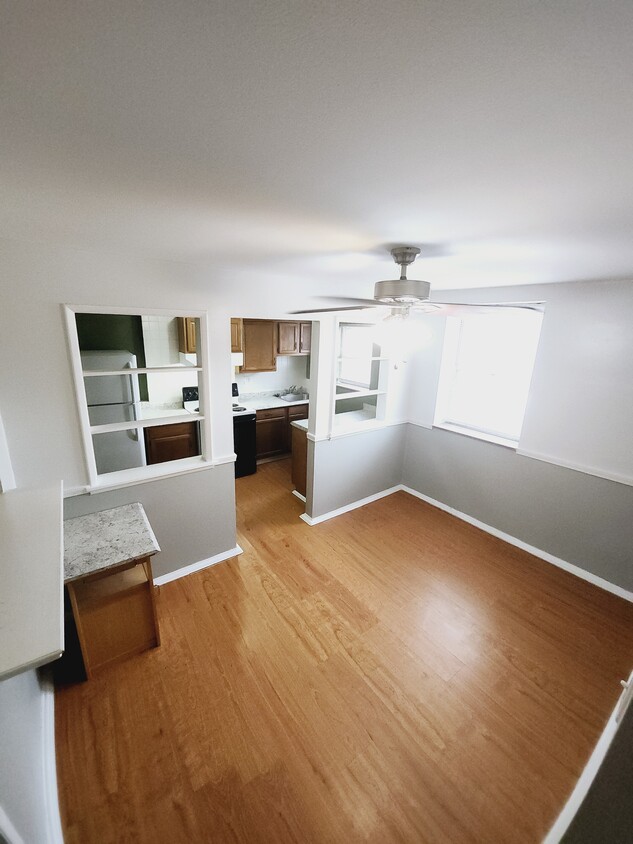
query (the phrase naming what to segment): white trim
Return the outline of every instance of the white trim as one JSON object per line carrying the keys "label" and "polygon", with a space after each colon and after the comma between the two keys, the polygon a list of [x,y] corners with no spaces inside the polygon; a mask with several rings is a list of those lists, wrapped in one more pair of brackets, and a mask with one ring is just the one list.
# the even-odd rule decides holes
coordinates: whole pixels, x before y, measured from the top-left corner
{"label": "white trim", "polygon": [[[585,798],[606,755],[619,726],[617,716],[625,690],[620,697],[575,787],[557,819],[545,838],[542,844],[559,844]],[[629,682],[633,681],[633,671],[629,678]]]}
{"label": "white trim", "polygon": [[450,432],[499,445],[510,449],[516,451],[518,446],[518,440],[515,440],[495,434],[472,428],[452,423],[448,421],[440,423],[436,423],[433,427],[445,430]]}
{"label": "white trim", "polygon": [[26,844],[15,828],[2,806],[0,804],[0,835],[10,844]]}
{"label": "white trim", "polygon": [[5,492],[16,488],[15,478],[10,457],[9,447],[1,415],[0,417],[0,492]]}
{"label": "white trim", "polygon": [[48,832],[47,839],[49,844],[63,844],[63,837],[59,807],[56,767],[54,702],[54,686],[49,674],[43,672],[40,681],[42,693],[42,714],[43,752],[42,765],[44,784],[45,811],[47,822]]}
{"label": "white trim", "polygon": [[[144,429],[150,427],[154,427],[195,422],[205,420],[205,414],[192,414],[183,410],[182,414],[160,417],[152,417],[147,419],[133,420],[117,423],[107,423],[91,426],[90,431],[92,435],[114,432]],[[137,468],[148,468],[146,466]]]}
{"label": "white trim", "polygon": [[305,503],[307,498],[296,490],[292,490],[292,494],[300,500]]}
{"label": "white trim", "polygon": [[625,485],[633,486],[633,477],[592,467],[563,460],[547,454],[524,449],[518,447],[516,452],[518,455],[534,459],[593,476]]}
{"label": "white trim", "polygon": [[235,547],[212,557],[210,557],[160,576],[154,578],[154,586],[160,586],[198,571],[215,565],[228,559],[233,558],[243,553],[243,549],[237,544]]}
{"label": "white trim", "polygon": [[157,374],[191,372],[203,372],[203,366],[195,366],[173,365],[174,366],[150,367],[138,367],[113,370],[82,370],[83,377],[99,377],[122,376],[137,374]]}
{"label": "white trim", "polygon": [[307,514],[303,514],[299,517],[311,526],[316,525],[373,502],[390,495],[402,489],[402,485],[398,485],[369,496],[351,503],[335,510],[330,511],[320,516],[312,517]]}
{"label": "white trim", "polygon": [[405,485],[400,485],[399,489],[408,493],[500,539],[564,570],[604,590],[633,603],[633,593],[590,572],[527,543],[494,527],[480,521],[437,500],[423,494]]}
{"label": "white trim", "polygon": [[408,424],[407,420],[370,420],[360,423],[362,427],[336,432],[334,428],[330,435],[317,437],[309,432],[307,435],[307,439],[313,442],[322,442],[367,433],[389,427]]}
{"label": "white trim", "polygon": [[[171,461],[170,466],[173,466],[167,471],[163,470],[153,475],[148,476],[145,471],[142,476],[134,474],[137,470],[125,470],[129,475],[125,481],[121,480],[109,483],[105,482],[108,475],[99,476],[104,480],[98,482],[94,487],[82,486],[69,487],[64,489],[64,499],[84,494],[95,494],[167,479],[173,477],[192,473],[213,468],[229,463],[234,463],[236,458],[235,454],[220,457],[212,461],[205,461],[200,458],[187,458],[180,461]],[[139,467],[146,470],[152,467]],[[155,464],[163,467],[167,464]],[[191,464],[187,461],[196,461]]]}

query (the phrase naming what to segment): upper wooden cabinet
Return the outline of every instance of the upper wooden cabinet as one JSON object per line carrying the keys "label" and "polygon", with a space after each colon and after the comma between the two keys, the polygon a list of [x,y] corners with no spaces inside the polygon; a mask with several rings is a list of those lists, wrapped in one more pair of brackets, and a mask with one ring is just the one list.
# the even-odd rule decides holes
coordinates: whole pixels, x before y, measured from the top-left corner
{"label": "upper wooden cabinet", "polygon": [[276,371],[277,339],[277,323],[269,320],[243,319],[242,323],[243,329],[243,346],[244,362],[241,368],[242,372]]}
{"label": "upper wooden cabinet", "polygon": [[197,352],[196,333],[196,319],[189,317],[178,317],[179,351],[184,354],[193,354]]}
{"label": "upper wooden cabinet", "polygon": [[311,341],[311,322],[304,323],[284,321],[278,322],[278,330],[277,351],[279,355],[304,355],[310,353]]}
{"label": "upper wooden cabinet", "polygon": [[231,353],[239,353],[243,352],[243,323],[242,319],[236,318],[231,318]]}
{"label": "upper wooden cabinet", "polygon": [[300,325],[300,354],[307,354],[311,352],[311,336],[312,322],[302,322]]}

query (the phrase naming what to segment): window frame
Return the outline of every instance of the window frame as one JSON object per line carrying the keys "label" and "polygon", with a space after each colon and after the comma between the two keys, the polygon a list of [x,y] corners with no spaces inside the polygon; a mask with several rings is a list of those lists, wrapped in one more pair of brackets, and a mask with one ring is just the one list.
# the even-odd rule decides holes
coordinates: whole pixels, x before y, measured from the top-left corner
{"label": "window frame", "polygon": [[[469,317],[447,317],[446,322],[435,409],[433,427],[438,428],[507,447],[517,451],[529,398],[530,386],[538,353],[544,308],[542,302],[533,302],[533,308],[542,318],[530,378],[521,428],[516,437],[508,437],[506,433],[487,428],[473,426],[451,419],[448,412],[451,394],[457,369],[457,362],[460,351],[461,332],[463,320]],[[505,311],[502,306],[495,313],[501,314]],[[512,310],[512,303],[507,303],[507,311]]]}
{"label": "window frame", "polygon": [[[214,464],[212,452],[211,408],[210,397],[208,322],[206,310],[161,309],[63,304],[63,308],[75,394],[80,424],[80,431],[88,480],[86,491],[94,493],[123,487],[206,468]],[[198,319],[200,328],[199,334],[198,365],[187,367],[140,367],[133,369],[111,371],[101,370],[94,375],[83,369],[75,316],[79,313],[142,316],[191,317]],[[83,378],[116,375],[166,373],[171,372],[192,372],[196,377],[198,384],[201,413],[190,419],[186,416],[168,416],[99,425],[92,425],[90,420]],[[194,420],[200,427],[200,456],[99,474],[97,469],[92,438],[95,434],[126,430],[134,430],[142,432],[144,428],[177,423]]]}

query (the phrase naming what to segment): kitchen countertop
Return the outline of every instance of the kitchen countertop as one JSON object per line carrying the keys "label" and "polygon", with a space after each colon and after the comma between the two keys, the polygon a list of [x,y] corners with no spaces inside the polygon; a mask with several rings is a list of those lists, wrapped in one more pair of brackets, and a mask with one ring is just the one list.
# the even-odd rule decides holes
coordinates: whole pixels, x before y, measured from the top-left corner
{"label": "kitchen countertop", "polygon": [[246,398],[238,398],[239,405],[245,407],[250,410],[257,410],[268,409],[309,404],[309,399],[305,399],[293,402],[288,402],[274,396],[266,395],[266,396]]}
{"label": "kitchen countertop", "polygon": [[183,407],[177,408],[173,407],[169,408],[153,406],[144,402],[141,402],[141,408],[140,417],[142,420],[155,419],[178,416],[183,418],[183,422],[188,420],[186,419],[192,415],[199,415],[187,410]]}
{"label": "kitchen countertop", "polygon": [[2,562],[2,588],[0,592],[0,679],[10,677],[23,671],[43,665],[59,657],[64,649],[62,546],[62,489],[61,482],[43,489],[27,490],[11,490],[0,495],[0,558]]}
{"label": "kitchen countertop", "polygon": [[296,420],[291,422],[291,426],[295,427],[302,430],[307,431],[308,427],[308,422],[307,418],[302,420]]}
{"label": "kitchen countertop", "polygon": [[161,550],[141,504],[135,503],[66,520],[64,524],[64,568],[66,581],[77,579],[91,573],[123,564],[138,558],[146,557]]}

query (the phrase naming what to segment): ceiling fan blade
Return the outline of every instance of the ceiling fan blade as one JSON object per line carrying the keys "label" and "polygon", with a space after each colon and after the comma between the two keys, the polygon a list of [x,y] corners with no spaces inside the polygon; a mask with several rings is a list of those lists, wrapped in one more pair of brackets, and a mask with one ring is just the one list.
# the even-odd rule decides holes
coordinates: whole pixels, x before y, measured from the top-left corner
{"label": "ceiling fan blade", "polygon": [[376,307],[380,304],[375,302],[371,305],[358,304],[351,306],[342,306],[330,308],[316,308],[305,310],[291,311],[286,313],[293,315],[334,312],[358,310],[364,309],[370,307]]}
{"label": "ceiling fan blade", "polygon": [[[429,308],[426,312],[427,315],[450,316],[481,314],[491,314],[495,309],[512,310],[533,310],[542,312],[544,303],[540,302],[483,303],[446,303],[430,301],[426,304],[436,307]],[[413,309],[425,312],[425,304],[419,306],[413,305]]]}

